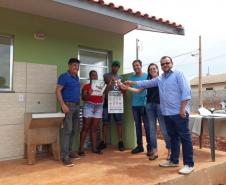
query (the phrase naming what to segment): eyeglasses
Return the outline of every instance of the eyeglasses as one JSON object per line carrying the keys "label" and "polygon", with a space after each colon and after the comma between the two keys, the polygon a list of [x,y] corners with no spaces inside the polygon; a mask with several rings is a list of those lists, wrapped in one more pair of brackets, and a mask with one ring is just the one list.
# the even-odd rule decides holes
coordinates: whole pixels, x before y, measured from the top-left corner
{"label": "eyeglasses", "polygon": [[161,63],[161,66],[168,65],[171,63],[169,62],[164,62],[166,63]]}

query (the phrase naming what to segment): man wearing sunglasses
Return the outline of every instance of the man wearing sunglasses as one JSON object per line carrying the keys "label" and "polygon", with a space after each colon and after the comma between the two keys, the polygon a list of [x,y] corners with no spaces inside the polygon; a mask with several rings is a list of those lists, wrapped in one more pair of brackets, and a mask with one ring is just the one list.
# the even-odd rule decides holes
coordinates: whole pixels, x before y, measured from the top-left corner
{"label": "man wearing sunglasses", "polygon": [[[184,167],[178,172],[185,175],[190,173],[194,170],[193,151],[191,136],[189,129],[189,111],[190,113],[189,101],[191,98],[191,90],[188,82],[182,72],[177,70],[173,69],[173,62],[170,56],[163,56],[160,61],[161,67],[164,73],[160,76],[151,80],[137,81],[128,81],[124,84],[132,85],[137,85],[137,88],[148,88],[157,86],[159,87],[160,103],[160,108],[166,124],[167,131],[171,139],[171,153],[170,160],[165,161],[160,163],[160,167],[176,167],[179,165],[180,141],[182,145],[183,159]],[[125,86],[120,88],[127,88]]]}

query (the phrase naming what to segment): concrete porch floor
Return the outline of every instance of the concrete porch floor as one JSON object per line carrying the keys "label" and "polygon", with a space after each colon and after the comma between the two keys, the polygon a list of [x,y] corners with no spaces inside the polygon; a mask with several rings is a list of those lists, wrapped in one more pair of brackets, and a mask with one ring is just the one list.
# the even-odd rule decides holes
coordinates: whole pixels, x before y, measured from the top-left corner
{"label": "concrete porch floor", "polygon": [[154,184],[165,185],[221,185],[226,184],[226,152],[216,151],[216,162],[211,162],[210,153],[210,149],[202,149],[194,148],[195,170],[192,174],[185,176],[178,174],[178,170],[182,167],[182,159],[180,162],[180,167],[172,168],[159,168],[159,163],[165,160],[167,151],[164,147],[164,142],[160,140],[158,141],[159,147],[159,158],[154,161],[149,161],[145,152],[140,154],[132,155],[129,150],[122,152],[117,151],[117,148],[113,147],[114,146],[109,147],[105,150],[103,155],[94,154],[87,151],[85,156],[78,160],[74,161],[75,167],[64,167],[61,162],[55,161],[51,158],[39,158],[35,165],[27,165],[25,159],[6,161],[0,162],[0,185],[150,185]]}

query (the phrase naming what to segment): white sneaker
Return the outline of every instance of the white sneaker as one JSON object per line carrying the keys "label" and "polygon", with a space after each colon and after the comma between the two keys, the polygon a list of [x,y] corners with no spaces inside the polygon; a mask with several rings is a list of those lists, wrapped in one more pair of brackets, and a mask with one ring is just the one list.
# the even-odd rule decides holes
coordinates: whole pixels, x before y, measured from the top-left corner
{"label": "white sneaker", "polygon": [[177,167],[180,165],[175,163],[174,163],[168,160],[166,161],[165,161],[159,164],[160,167]]}
{"label": "white sneaker", "polygon": [[189,174],[195,169],[194,166],[183,165],[185,166],[181,169],[179,171],[180,174],[187,175]]}

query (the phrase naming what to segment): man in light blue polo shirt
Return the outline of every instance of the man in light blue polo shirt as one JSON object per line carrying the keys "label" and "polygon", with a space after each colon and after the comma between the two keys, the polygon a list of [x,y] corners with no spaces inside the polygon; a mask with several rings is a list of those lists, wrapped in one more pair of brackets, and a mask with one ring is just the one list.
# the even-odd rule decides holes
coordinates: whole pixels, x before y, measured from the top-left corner
{"label": "man in light blue polo shirt", "polygon": [[180,141],[182,144],[183,159],[184,167],[178,171],[181,174],[187,174],[191,173],[194,169],[193,152],[193,148],[191,139],[191,135],[189,129],[189,114],[190,110],[189,105],[189,101],[191,98],[191,90],[189,85],[183,73],[177,70],[173,69],[173,63],[172,59],[168,56],[163,56],[160,61],[161,66],[164,73],[160,76],[151,80],[139,81],[135,82],[131,81],[126,82],[127,84],[132,85],[136,84],[138,88],[146,88],[158,86],[159,90],[160,98],[160,105],[161,111],[164,117],[168,134],[171,138],[171,153],[170,160],[164,162],[159,165],[162,167],[174,167],[178,166],[179,162],[180,146]]}
{"label": "man in light blue polo shirt", "polygon": [[[147,155],[149,155],[150,151],[150,128],[148,124],[145,107],[146,103],[146,90],[145,88],[142,92],[138,93],[132,93],[132,111],[135,123],[136,131],[137,145],[131,152],[132,154],[136,154],[144,151],[142,137],[142,123],[144,124],[145,132],[146,132],[147,150]],[[132,64],[135,74],[129,77],[130,82],[131,81],[138,81],[147,80],[147,74],[143,72],[142,71],[142,62],[139,60],[134,60]],[[137,88],[136,84],[131,87],[136,88]]]}
{"label": "man in light blue polo shirt", "polygon": [[80,80],[78,76],[78,74],[80,62],[78,59],[74,58],[70,58],[68,62],[68,70],[67,72],[60,75],[58,79],[56,90],[56,94],[58,101],[60,104],[62,110],[65,114],[65,117],[63,125],[63,140],[61,148],[61,158],[64,165],[70,167],[74,165],[71,160],[72,158],[74,159],[78,159],[78,157],[76,153],[72,151],[72,147],[73,141],[75,134],[76,128],[79,128],[79,123],[80,103],[79,105],[80,99]]}

